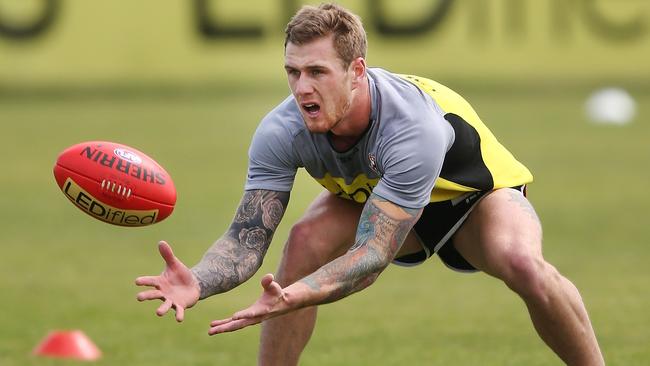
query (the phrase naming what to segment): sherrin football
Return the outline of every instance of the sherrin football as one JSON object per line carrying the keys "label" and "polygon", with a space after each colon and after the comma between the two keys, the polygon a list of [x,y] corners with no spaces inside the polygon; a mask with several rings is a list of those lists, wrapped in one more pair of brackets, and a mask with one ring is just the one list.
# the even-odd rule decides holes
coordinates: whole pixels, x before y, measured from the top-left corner
{"label": "sherrin football", "polygon": [[101,141],[90,141],[77,144],[66,149],[59,155],[53,170],[56,181],[64,195],[75,205],[84,212],[97,219],[111,224],[123,226],[146,226],[162,221],[172,213],[176,200],[176,189],[168,173],[155,161],[145,154],[133,148],[117,143]]}

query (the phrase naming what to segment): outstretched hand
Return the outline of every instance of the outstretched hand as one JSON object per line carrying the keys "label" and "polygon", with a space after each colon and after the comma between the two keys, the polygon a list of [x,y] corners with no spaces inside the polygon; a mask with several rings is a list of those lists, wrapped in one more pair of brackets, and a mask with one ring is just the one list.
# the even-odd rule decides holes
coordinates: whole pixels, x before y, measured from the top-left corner
{"label": "outstretched hand", "polygon": [[198,300],[200,295],[200,288],[196,279],[189,269],[177,258],[175,257],[171,248],[165,241],[161,241],[158,246],[160,254],[164,260],[166,264],[164,271],[158,276],[146,276],[138,277],[135,281],[136,285],[141,286],[150,286],[156,288],[143,291],[137,294],[137,299],[140,301],[159,299],[163,301],[156,311],[157,316],[162,316],[168,312],[173,307],[176,313],[176,320],[179,322],[183,321],[185,309],[192,307]]}
{"label": "outstretched hand", "polygon": [[285,296],[281,287],[274,279],[273,274],[266,274],[261,281],[263,292],[260,298],[253,304],[249,307],[236,313],[230,318],[212,321],[210,325],[209,335],[235,331],[251,325],[255,325],[267,319],[280,315],[289,311]]}

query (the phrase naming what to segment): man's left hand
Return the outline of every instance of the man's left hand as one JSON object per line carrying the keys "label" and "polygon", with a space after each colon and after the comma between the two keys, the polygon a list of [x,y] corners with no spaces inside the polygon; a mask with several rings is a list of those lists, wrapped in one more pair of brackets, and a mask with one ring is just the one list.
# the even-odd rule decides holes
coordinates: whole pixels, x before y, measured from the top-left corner
{"label": "man's left hand", "polygon": [[249,307],[236,313],[230,318],[212,321],[208,334],[212,335],[239,330],[248,326],[260,323],[265,320],[287,312],[289,311],[286,301],[285,295],[280,285],[274,279],[273,274],[267,274],[261,279],[261,284],[263,288],[263,293],[257,301]]}

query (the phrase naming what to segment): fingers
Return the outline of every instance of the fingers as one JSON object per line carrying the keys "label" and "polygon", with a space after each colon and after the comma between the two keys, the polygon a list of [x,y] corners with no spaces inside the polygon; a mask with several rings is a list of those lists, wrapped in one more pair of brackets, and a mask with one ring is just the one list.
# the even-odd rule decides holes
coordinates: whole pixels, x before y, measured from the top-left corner
{"label": "fingers", "polygon": [[[227,319],[214,321],[211,323],[211,327],[208,332],[209,335],[213,335],[227,332],[231,332],[256,324],[260,323],[262,320],[258,318],[250,319],[244,319],[234,320],[232,317]],[[216,324],[213,327],[212,324]]]}
{"label": "fingers", "polygon": [[176,305],[175,307],[176,313],[176,321],[178,322],[182,322],[184,319],[184,308],[180,306]]}
{"label": "fingers", "polygon": [[164,299],[164,295],[163,295],[162,291],[158,290],[146,290],[148,291],[144,291],[137,294],[137,300],[139,301],[143,301],[157,299]]}
{"label": "fingers", "polygon": [[184,319],[184,315],[185,311],[184,307],[174,304],[172,300],[166,299],[163,295],[161,291],[157,290],[148,290],[150,291],[145,291],[138,294],[137,299],[140,301],[156,299],[160,299],[164,301],[163,302],[156,311],[157,316],[162,316],[166,314],[171,308],[174,308],[176,312],[175,318],[177,322],[182,322]]}
{"label": "fingers", "polygon": [[[158,245],[159,251],[164,260],[168,266],[174,265],[177,261],[169,244],[164,241],[160,241]],[[135,284],[139,286],[149,286],[158,287],[159,285],[160,276],[141,276],[141,277],[136,278]]]}
{"label": "fingers", "polygon": [[265,312],[261,309],[257,307],[253,304],[252,306],[246,309],[238,311],[231,317],[234,320],[247,319],[258,317],[267,314],[267,312]]}
{"label": "fingers", "polygon": [[168,266],[172,266],[174,265],[176,261],[176,257],[174,255],[171,247],[168,243],[164,241],[160,241],[158,245],[159,251],[160,254]]}
{"label": "fingers", "polygon": [[277,282],[273,281],[267,288],[267,292],[268,291],[274,295],[279,297],[282,296],[282,288]]}
{"label": "fingers", "polygon": [[159,276],[142,276],[137,278],[136,277],[135,283],[136,285],[141,286],[147,286],[158,287],[159,285]]}
{"label": "fingers", "polygon": [[269,273],[269,274],[264,275],[261,280],[261,284],[263,288],[267,288],[274,280],[274,275]]}
{"label": "fingers", "polygon": [[233,318],[231,317],[226,319],[216,320],[212,321],[210,324],[211,327],[216,327],[227,323],[233,321]]}
{"label": "fingers", "polygon": [[274,296],[280,296],[282,293],[282,289],[280,285],[275,281],[274,282],[274,278],[273,274],[265,274],[261,280],[261,284],[265,292],[267,292],[273,295]]}
{"label": "fingers", "polygon": [[171,308],[173,304],[173,302],[169,299],[165,299],[163,303],[163,304],[160,305],[156,311],[156,313],[158,316],[162,316],[168,312]]}

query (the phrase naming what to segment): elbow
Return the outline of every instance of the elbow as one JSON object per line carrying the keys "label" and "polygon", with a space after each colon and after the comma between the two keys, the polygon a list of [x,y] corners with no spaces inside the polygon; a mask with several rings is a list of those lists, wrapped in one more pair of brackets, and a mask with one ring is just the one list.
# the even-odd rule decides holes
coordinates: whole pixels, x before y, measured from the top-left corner
{"label": "elbow", "polygon": [[388,264],[390,264],[390,260],[382,260],[376,262],[371,271],[365,276],[361,282],[361,288],[365,288],[375,283],[381,273],[387,268]]}
{"label": "elbow", "polygon": [[384,251],[376,250],[376,248],[369,248],[366,258],[367,258],[366,264],[367,266],[366,272],[367,274],[364,279],[368,286],[376,281],[379,276],[388,266],[391,262],[391,257]]}
{"label": "elbow", "polygon": [[375,283],[381,272],[380,270],[380,272],[376,272],[371,274],[367,279],[368,283],[366,287],[367,287]]}
{"label": "elbow", "polygon": [[375,279],[392,263],[393,257],[390,252],[386,251],[378,251],[376,257],[374,269],[372,272]]}
{"label": "elbow", "polygon": [[375,283],[381,272],[382,271],[375,271],[377,272],[372,272],[365,276],[359,279],[354,287],[354,292],[357,292],[369,287],[370,286]]}

